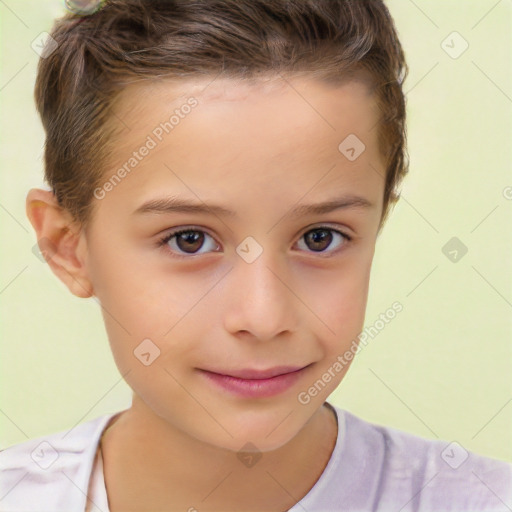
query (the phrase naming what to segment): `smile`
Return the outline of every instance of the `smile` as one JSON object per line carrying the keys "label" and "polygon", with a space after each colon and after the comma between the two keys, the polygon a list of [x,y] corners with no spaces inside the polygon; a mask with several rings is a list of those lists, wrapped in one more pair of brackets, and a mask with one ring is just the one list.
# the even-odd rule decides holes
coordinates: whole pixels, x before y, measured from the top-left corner
{"label": "smile", "polygon": [[282,393],[287,390],[297,382],[303,375],[305,371],[310,365],[303,367],[279,367],[263,371],[259,370],[251,370],[229,371],[230,374],[204,370],[199,370],[210,382],[223,389],[233,394],[244,397],[253,398],[260,398],[273,396]]}

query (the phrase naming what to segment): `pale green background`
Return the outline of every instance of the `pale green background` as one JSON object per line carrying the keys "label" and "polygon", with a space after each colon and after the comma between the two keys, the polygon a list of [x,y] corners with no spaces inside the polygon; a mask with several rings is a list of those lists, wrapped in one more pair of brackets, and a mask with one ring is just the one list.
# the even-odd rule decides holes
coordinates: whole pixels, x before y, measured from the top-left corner
{"label": "pale green background", "polygon": [[[512,348],[512,201],[505,198],[502,191],[512,184],[512,100],[511,53],[512,3],[507,0],[395,0],[387,2],[394,17],[411,67],[405,88],[408,92],[410,173],[404,184],[402,196],[379,240],[373,269],[366,325],[370,325],[397,299],[405,308],[359,355],[345,379],[330,400],[369,421],[391,426],[425,437],[455,440],[472,451],[512,461]],[[131,394],[113,363],[98,304],[92,299],[76,299],[32,252],[36,239],[25,213],[25,197],[29,187],[42,186],[42,159],[43,131],[32,102],[37,57],[30,44],[63,11],[62,2],[55,0],[3,0],[0,4],[1,28],[1,64],[0,87],[1,129],[0,223],[2,264],[0,277],[1,365],[0,448],[33,437],[70,428],[79,422],[129,406]],[[457,31],[469,42],[469,49],[457,59],[450,58],[440,44],[452,31]],[[458,263],[452,263],[440,249],[454,235],[470,249]]]}

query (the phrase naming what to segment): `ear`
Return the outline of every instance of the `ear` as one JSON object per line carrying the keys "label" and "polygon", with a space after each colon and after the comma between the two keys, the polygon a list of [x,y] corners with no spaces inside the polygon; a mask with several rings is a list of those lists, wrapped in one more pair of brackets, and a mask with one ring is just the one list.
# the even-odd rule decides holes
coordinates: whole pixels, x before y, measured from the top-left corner
{"label": "ear", "polygon": [[27,193],[26,204],[26,213],[36,233],[39,247],[44,258],[58,278],[63,282],[74,295],[83,298],[87,298],[93,296],[93,288],[88,276],[86,264],[87,247],[85,236],[81,228],[73,220],[68,212],[59,206],[56,198],[52,192],[40,189],[32,189]]}

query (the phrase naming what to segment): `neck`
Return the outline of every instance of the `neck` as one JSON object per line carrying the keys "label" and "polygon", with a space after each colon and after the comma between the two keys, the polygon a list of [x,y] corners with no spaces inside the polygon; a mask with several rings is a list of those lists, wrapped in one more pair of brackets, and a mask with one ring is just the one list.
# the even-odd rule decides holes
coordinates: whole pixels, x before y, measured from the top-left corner
{"label": "neck", "polygon": [[246,512],[259,510],[269,512],[287,510],[305,496],[322,474],[335,446],[338,431],[336,413],[326,404],[319,408],[297,435],[279,449],[267,452],[255,463],[252,454],[245,455],[243,461],[238,453],[205,443],[173,427],[156,415],[139,398],[135,397],[132,407],[120,415],[105,431],[100,444],[103,454],[104,472],[110,511],[180,510],[193,512],[195,507],[203,512],[216,510]]}

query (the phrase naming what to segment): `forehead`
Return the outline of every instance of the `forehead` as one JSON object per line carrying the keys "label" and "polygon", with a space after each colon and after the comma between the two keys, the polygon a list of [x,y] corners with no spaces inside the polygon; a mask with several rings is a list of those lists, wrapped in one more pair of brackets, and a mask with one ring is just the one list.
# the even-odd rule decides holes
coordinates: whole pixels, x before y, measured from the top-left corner
{"label": "forehead", "polygon": [[[307,104],[315,111],[314,102],[333,102],[341,107],[348,102],[357,101],[361,106],[365,105],[374,110],[377,104],[371,83],[365,73],[358,78],[342,81],[338,85],[300,76],[263,76],[259,78],[244,79],[240,78],[212,77],[181,79],[142,80],[129,83],[118,95],[115,102],[115,111],[128,119],[149,113],[146,107],[154,99],[165,101],[165,105],[160,104],[161,109],[158,114],[163,115],[162,109],[178,106],[189,97],[195,97],[203,105],[238,103],[238,107],[252,103],[277,99],[281,101],[287,97]],[[322,113],[317,111],[318,116]]]}
{"label": "forehead", "polygon": [[[212,140],[224,136],[254,136],[256,143],[263,140],[267,134],[272,147],[294,144],[296,152],[311,145],[297,145],[301,138],[299,131],[313,143],[317,152],[322,152],[326,143],[333,149],[333,143],[353,134],[367,141],[370,147],[377,131],[379,112],[377,99],[365,81],[348,81],[337,86],[330,85],[308,78],[297,78],[274,76],[255,79],[211,78],[180,80],[143,81],[132,84],[125,88],[115,101],[113,121],[121,131],[117,141],[118,148],[129,149],[136,146],[143,131],[150,134],[160,124],[170,120],[173,113],[179,114],[178,126],[171,127],[173,132],[163,134],[167,141],[175,140],[174,150],[178,150],[184,141],[180,135],[193,126],[197,139],[209,129],[208,138]],[[186,103],[193,100],[197,106],[192,111]],[[319,137],[323,139],[324,144],[318,144],[314,139]],[[211,124],[215,124],[215,131],[211,130]],[[228,148],[224,145],[223,150],[227,151],[233,147]],[[272,136],[279,131],[279,137]]]}
{"label": "forehead", "polygon": [[[146,82],[133,83],[123,91],[116,103],[116,115],[127,127],[117,138],[112,157],[112,170],[128,160],[133,151],[142,146],[149,136],[155,140],[155,146],[115,191],[115,195],[121,190],[132,196],[125,199],[129,202],[150,197],[159,189],[180,190],[190,195],[191,190],[210,197],[217,191],[236,194],[252,191],[255,198],[258,191],[276,199],[286,190],[290,200],[296,200],[317,181],[318,194],[348,183],[371,184],[375,191],[371,199],[376,202],[380,193],[376,176],[385,173],[378,149],[377,135],[378,109],[375,97],[364,83],[352,81],[337,86],[329,85],[310,79],[275,77],[255,80],[216,79]],[[360,141],[365,150],[357,160],[349,161],[339,148],[346,139]],[[195,107],[184,109],[193,98]],[[168,122],[174,116],[173,126]],[[155,133],[162,137],[158,141]]]}

